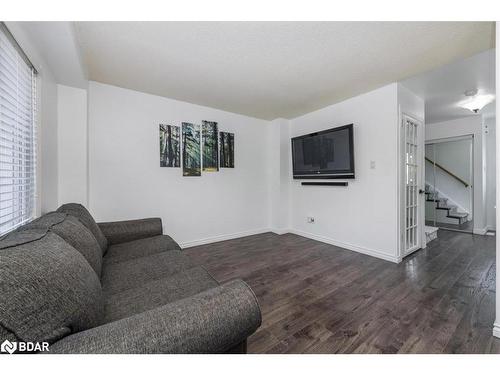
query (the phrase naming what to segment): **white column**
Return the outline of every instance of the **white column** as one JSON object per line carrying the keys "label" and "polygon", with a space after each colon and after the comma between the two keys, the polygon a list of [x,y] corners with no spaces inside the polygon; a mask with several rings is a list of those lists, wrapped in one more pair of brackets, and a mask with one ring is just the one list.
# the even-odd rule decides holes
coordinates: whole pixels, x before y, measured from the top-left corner
{"label": "white column", "polygon": [[[493,330],[493,335],[500,338],[500,236],[497,232],[496,241],[496,319]],[[500,157],[499,159],[500,151],[500,129],[496,133],[496,187],[497,185],[496,194],[496,222],[500,224]],[[500,45],[500,22],[496,22],[496,87],[500,88],[500,51],[499,53]],[[500,113],[500,105],[497,97],[496,104],[496,118],[497,120]],[[498,125],[495,129],[499,129]]]}
{"label": "white column", "polygon": [[87,141],[88,137],[87,120],[87,91],[83,89],[61,85],[57,85],[57,90],[58,100],[57,104],[58,120],[57,127],[58,183],[58,205],[71,202],[80,203],[88,208],[88,166],[87,159],[88,153]]}
{"label": "white column", "polygon": [[270,122],[269,153],[270,179],[270,229],[277,234],[283,234],[288,232],[290,228],[289,217],[290,204],[289,199],[290,171],[290,152],[291,146],[290,142],[289,121],[285,119],[279,118]]}

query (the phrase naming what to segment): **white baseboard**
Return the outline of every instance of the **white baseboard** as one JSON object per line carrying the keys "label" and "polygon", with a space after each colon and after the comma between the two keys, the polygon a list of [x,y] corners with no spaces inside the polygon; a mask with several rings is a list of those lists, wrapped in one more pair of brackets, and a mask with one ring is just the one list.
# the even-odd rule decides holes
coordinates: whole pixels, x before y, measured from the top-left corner
{"label": "white baseboard", "polygon": [[315,240],[367,255],[395,263],[400,263],[402,259],[401,257],[388,255],[380,251],[343,242],[326,237],[293,229],[279,228],[264,228],[260,229],[215,236],[197,240],[183,242],[179,244],[181,248],[186,248],[208,244],[222,241],[244,237],[263,233],[270,232],[280,235],[288,233],[292,233],[297,235]]}
{"label": "white baseboard", "polygon": [[474,228],[473,230],[473,234],[481,235],[485,235],[487,231],[487,227],[483,228]]}
{"label": "white baseboard", "polygon": [[202,245],[223,241],[243,237],[264,233],[273,231],[269,228],[263,228],[261,229],[253,230],[233,233],[229,234],[215,236],[197,240],[183,242],[179,244],[182,249]]}
{"label": "white baseboard", "polygon": [[281,235],[288,233],[290,233],[290,229],[286,228],[279,228],[281,229],[275,228],[270,229],[270,231],[276,234]]}
{"label": "white baseboard", "polygon": [[500,338],[500,323],[495,322],[494,324],[493,331],[493,336],[498,337],[496,338]]}
{"label": "white baseboard", "polygon": [[339,241],[326,237],[294,229],[290,229],[289,232],[294,234],[315,240],[343,248],[388,261],[395,263],[401,263],[401,257],[388,255],[378,250],[363,247]]}

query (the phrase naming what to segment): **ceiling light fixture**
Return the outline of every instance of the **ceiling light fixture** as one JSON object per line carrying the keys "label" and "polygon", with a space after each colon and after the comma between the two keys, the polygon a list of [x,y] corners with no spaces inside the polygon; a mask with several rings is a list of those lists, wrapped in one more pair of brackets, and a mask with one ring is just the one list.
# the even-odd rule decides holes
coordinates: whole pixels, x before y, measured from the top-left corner
{"label": "ceiling light fixture", "polygon": [[475,113],[477,113],[485,106],[493,101],[495,97],[489,94],[483,95],[478,95],[478,90],[476,89],[466,90],[464,94],[469,98],[464,101],[460,103],[460,107],[467,109]]}

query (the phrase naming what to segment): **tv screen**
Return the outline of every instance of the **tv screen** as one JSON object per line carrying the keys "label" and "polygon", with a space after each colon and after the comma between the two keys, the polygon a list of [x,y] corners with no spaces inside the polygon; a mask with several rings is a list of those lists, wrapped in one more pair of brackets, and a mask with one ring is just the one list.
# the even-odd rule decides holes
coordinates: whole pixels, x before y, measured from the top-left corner
{"label": "tv screen", "polygon": [[343,126],[301,136],[292,138],[292,150],[293,172],[294,178],[354,178],[354,161],[353,138],[353,124]]}

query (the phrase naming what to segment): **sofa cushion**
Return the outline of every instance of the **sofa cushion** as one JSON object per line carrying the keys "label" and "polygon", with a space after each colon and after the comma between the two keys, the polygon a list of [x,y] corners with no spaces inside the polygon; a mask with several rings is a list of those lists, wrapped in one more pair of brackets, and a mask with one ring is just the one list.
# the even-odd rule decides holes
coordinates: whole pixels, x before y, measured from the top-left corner
{"label": "sofa cushion", "polygon": [[[19,232],[12,232],[0,241],[0,326],[21,341],[47,341],[51,343],[68,334],[92,328],[101,322],[103,309],[101,285],[97,276],[83,256],[60,237],[43,229],[29,229]],[[5,339],[0,336],[0,342]]]}
{"label": "sofa cushion", "polygon": [[149,310],[185,298],[214,287],[218,286],[217,282],[203,267],[196,267],[181,271],[169,277],[156,280],[146,283],[141,286],[108,296],[104,305],[104,322],[110,322]]}
{"label": "sofa cushion", "polygon": [[78,219],[73,216],[58,212],[51,212],[20,228],[19,231],[27,229],[48,229],[52,231],[62,238],[81,253],[96,273],[99,278],[101,274],[102,262],[102,251],[97,241],[93,235]]}
{"label": "sofa cushion", "polygon": [[121,262],[130,260],[145,256],[147,256],[166,251],[173,250],[180,250],[179,246],[171,237],[164,235],[160,235],[151,237],[113,245],[109,247],[105,257],[108,264]]}
{"label": "sofa cushion", "polygon": [[82,254],[94,270],[99,278],[101,277],[102,261],[102,256],[101,249],[97,241],[90,231],[76,218],[72,216],[68,216],[64,221],[53,226],[51,230],[62,238]]}
{"label": "sofa cushion", "polygon": [[83,205],[74,203],[65,204],[58,208],[57,212],[62,212],[75,217],[81,221],[91,232],[94,236],[99,244],[103,254],[106,252],[108,245],[106,238],[97,224],[87,209]]}
{"label": "sofa cushion", "polygon": [[143,219],[123,220],[117,221],[97,223],[108,242],[108,246],[137,240],[139,239],[157,236],[163,234],[162,218],[145,218]]}
{"label": "sofa cushion", "polygon": [[190,259],[180,251],[176,250],[172,250],[155,254],[118,263],[108,262],[107,257],[104,258],[101,282],[103,287],[103,291],[106,295],[120,292],[128,289],[142,286],[148,282],[168,277],[178,272],[194,267],[195,265]]}

